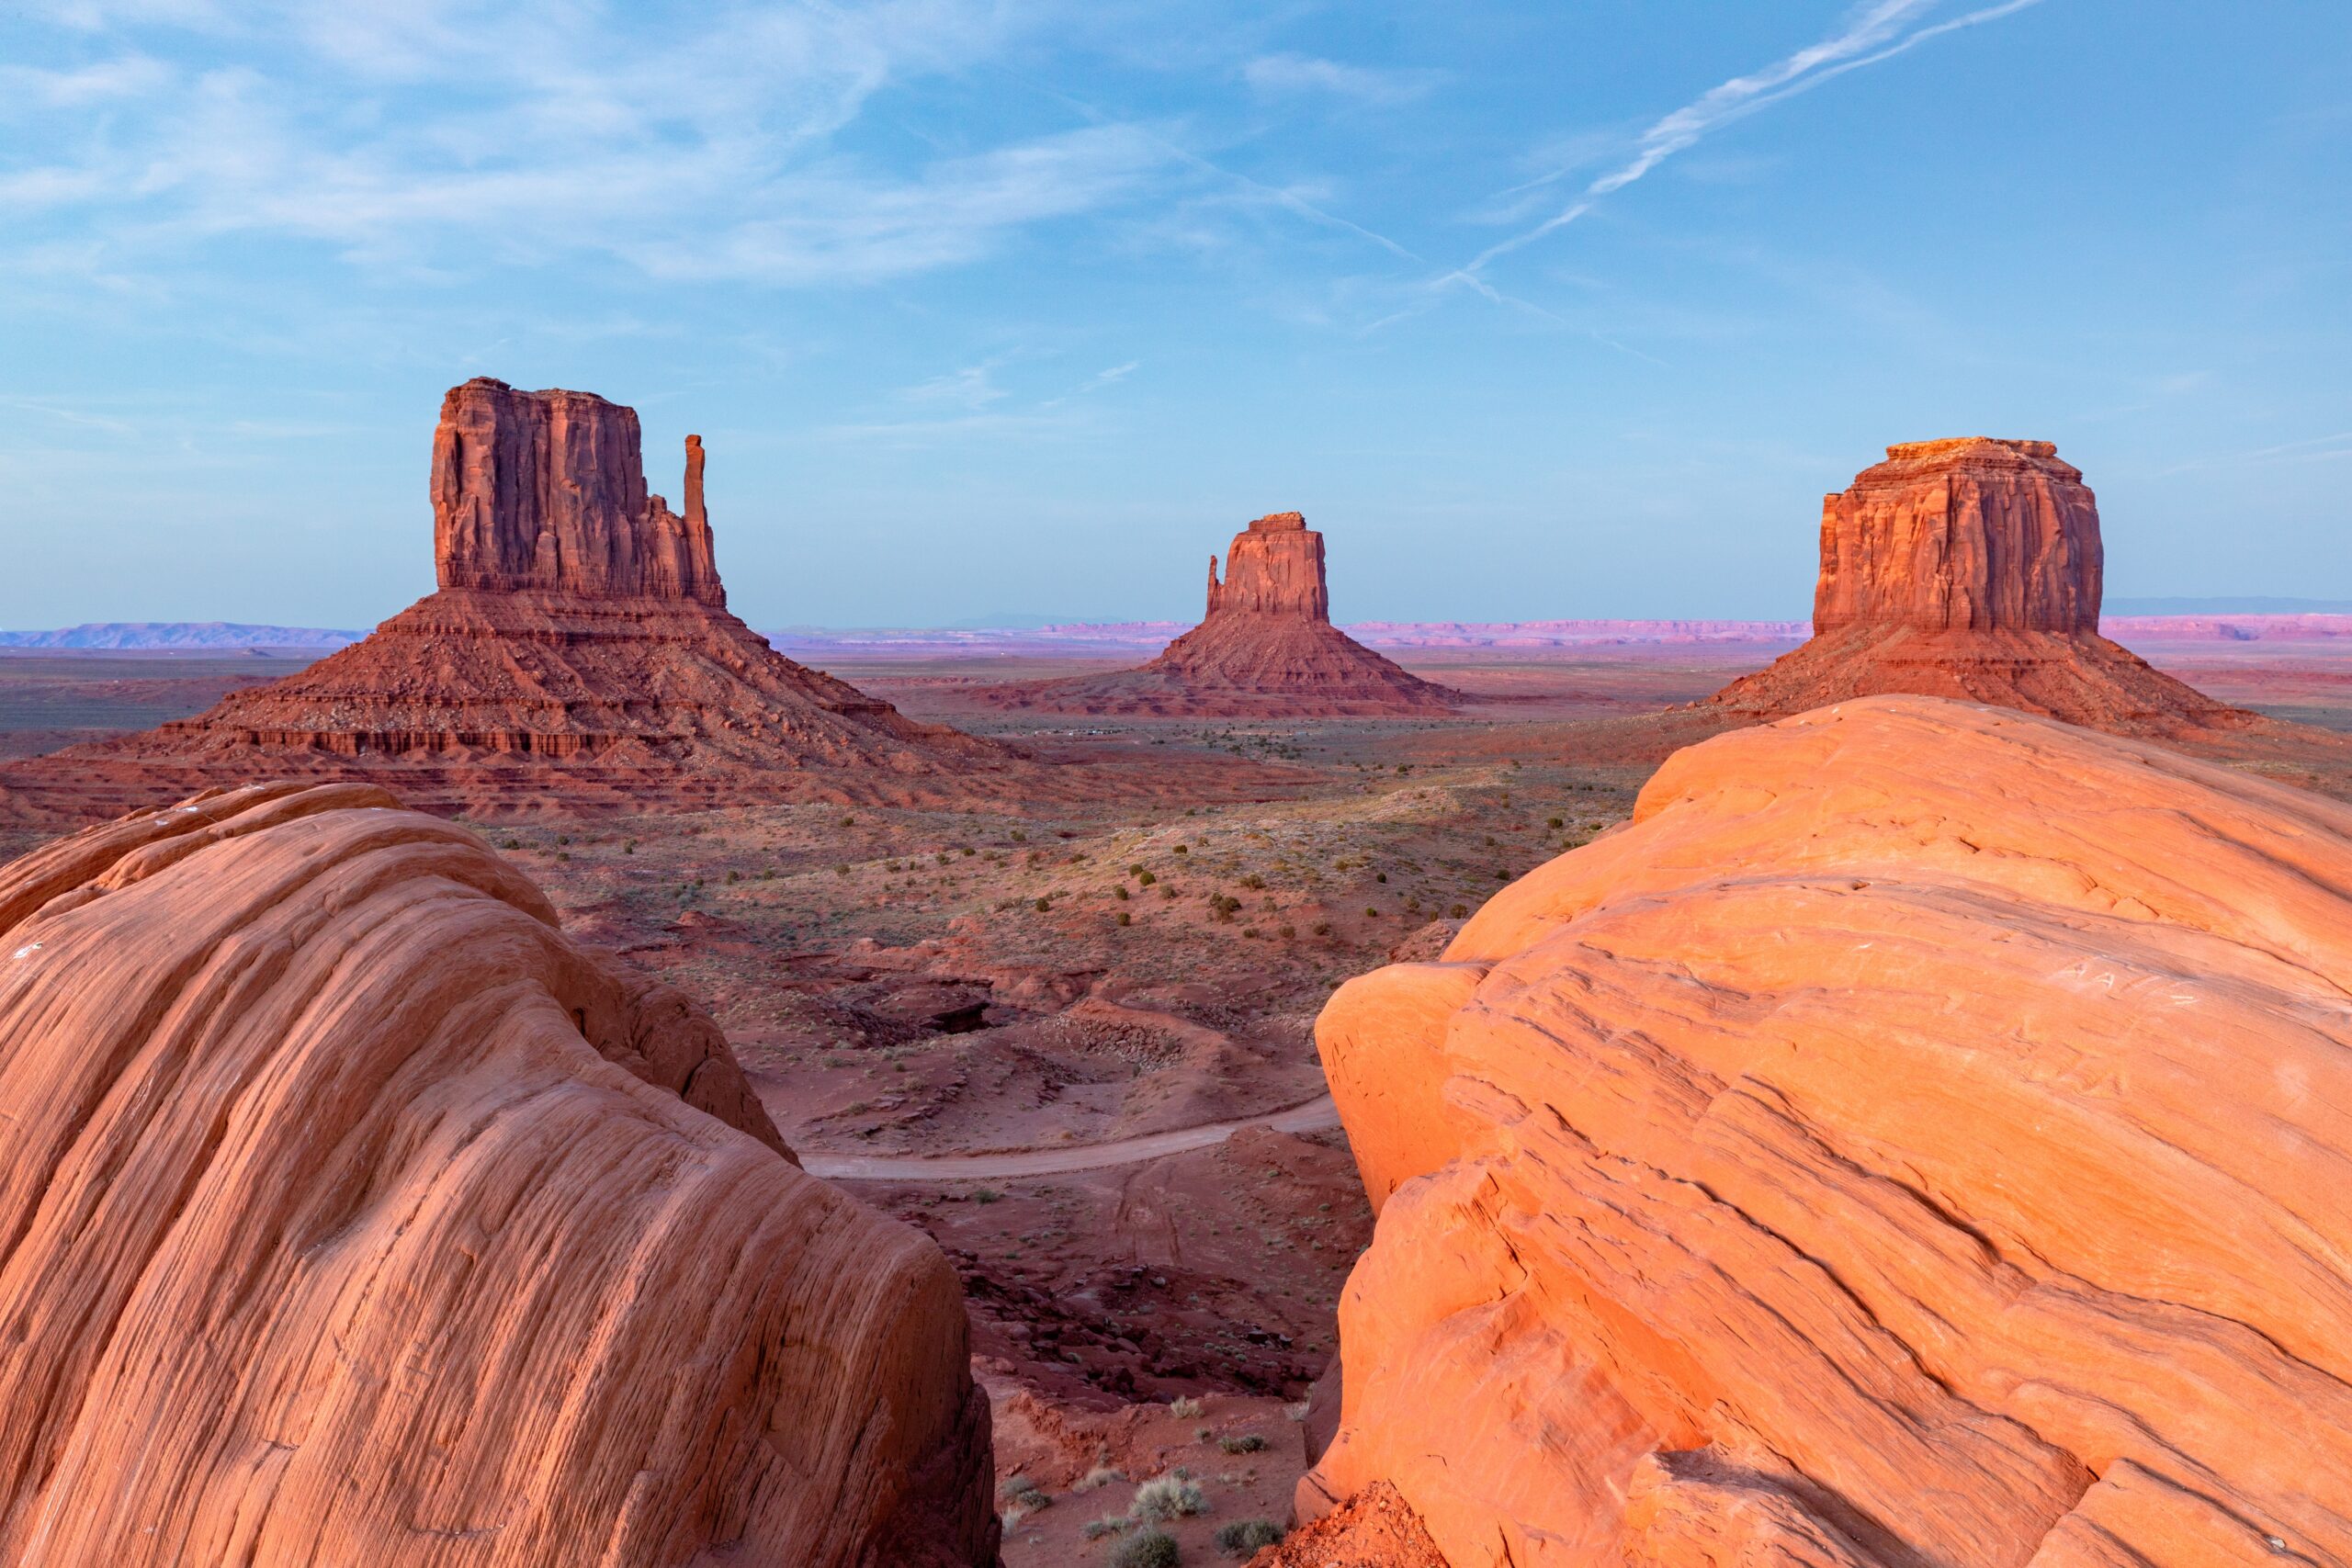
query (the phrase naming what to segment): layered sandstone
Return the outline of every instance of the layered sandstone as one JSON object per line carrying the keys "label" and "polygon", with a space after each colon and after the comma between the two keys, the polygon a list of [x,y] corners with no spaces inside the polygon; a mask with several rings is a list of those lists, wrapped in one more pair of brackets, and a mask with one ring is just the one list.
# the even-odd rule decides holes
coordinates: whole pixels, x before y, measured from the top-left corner
{"label": "layered sandstone", "polygon": [[626,978],[565,940],[546,897],[472,835],[361,784],[243,787],[90,829],[0,870],[0,1560],[164,1568],[212,1564],[560,1565],[991,1563],[987,1406],[970,1382],[958,1285],[934,1246],[797,1169],[710,1020],[672,989]]}
{"label": "layered sandstone", "polygon": [[910,780],[950,780],[1012,763],[1004,750],[941,726],[921,724],[842,682],[786,659],[725,608],[704,495],[702,443],[687,437],[683,516],[646,488],[635,412],[584,392],[524,392],[481,378],[449,391],[435,435],[431,486],[439,590],[383,624],[369,637],[275,684],[236,694],[199,716],[43,761],[26,778],[30,795],[52,778],[116,810],[163,787],[287,773],[379,778],[419,804],[494,808],[550,797],[569,806],[738,803],[792,796],[853,799],[906,796]]}
{"label": "layered sandstone", "polygon": [[442,589],[562,592],[604,598],[688,599],[724,607],[703,495],[704,456],[699,436],[687,436],[684,517],[647,490],[637,413],[591,393],[557,389],[525,393],[492,378],[477,378],[447,392],[435,434],[431,481],[437,579]]}
{"label": "layered sandstone", "polygon": [[2242,724],[2252,716],[2206,697],[2098,634],[2104,558],[2095,495],[2048,442],[1973,437],[1897,445],[1844,491],[1825,497],[1813,638],[1765,670],[1727,685],[1710,703],[1745,718],[1783,716],[1867,694],[1914,693],[1996,704],[2120,733],[2160,734]]}
{"label": "layered sandstone", "polygon": [[998,687],[980,694],[999,705],[1086,713],[1222,716],[1317,716],[1443,714],[1461,695],[1415,675],[1347,636],[1330,621],[1323,536],[1295,512],[1257,518],[1231,541],[1221,582],[1216,558],[1210,558],[1204,618],[1143,667],[1109,674]]}
{"label": "layered sandstone", "polygon": [[1396,1485],[1455,1568],[1777,1563],[1843,1568],[2132,1568],[2352,1561],[2352,1222],[2339,1201],[2352,1147],[2352,808],[2141,743],[2002,711],[1908,696],[1871,698],[1710,740],[1675,755],[1645,788],[1631,825],[1541,867],[1486,905],[1437,963],[1392,966],[1343,987],[1318,1022],[1318,1044],[1380,1220],[1342,1303],[1342,1429],[1301,1495],[1308,1512],[1384,1480]]}

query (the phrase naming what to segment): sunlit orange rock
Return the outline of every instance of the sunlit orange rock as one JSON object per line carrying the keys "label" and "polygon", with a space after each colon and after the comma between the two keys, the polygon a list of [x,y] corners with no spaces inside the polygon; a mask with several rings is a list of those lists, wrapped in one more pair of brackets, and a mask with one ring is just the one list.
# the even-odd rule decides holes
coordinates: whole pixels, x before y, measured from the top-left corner
{"label": "sunlit orange rock", "polygon": [[2096,500],[2078,469],[2059,459],[2050,442],[1970,437],[1897,445],[1843,492],[1825,497],[1813,638],[1764,670],[1732,682],[1709,703],[1744,717],[1779,717],[1869,694],[1912,693],[1996,704],[2119,733],[2160,734],[2246,724],[2254,716],[2211,700],[2098,634],[2104,557]]}
{"label": "sunlit orange rock", "polygon": [[1259,517],[1233,539],[1221,582],[1215,557],[1210,558],[1204,619],[1143,667],[1109,674],[999,686],[978,694],[998,705],[1085,713],[1227,716],[1315,716],[1442,714],[1462,695],[1415,675],[1349,637],[1330,621],[1323,537],[1295,512]]}
{"label": "sunlit orange rock", "polygon": [[970,1380],[956,1278],[933,1243],[798,1170],[711,1021],[673,990],[625,978],[566,941],[545,897],[476,837],[363,784],[241,788],[84,831],[0,870],[0,1562],[152,1568],[318,1565],[981,1564],[994,1562],[987,1406]]}
{"label": "sunlit orange rock", "polygon": [[1343,1299],[1341,1429],[1301,1492],[1309,1515],[1382,1480],[1396,1485],[1454,1568],[1808,1564],[1822,1568],[2153,1568],[2352,1560],[2352,808],[2179,754],[2012,712],[1917,697],[1873,697],[1721,737],[1674,755],[1645,788],[1632,823],[1528,874],[1478,911],[1438,963],[1389,967],[1342,987],[1317,1026],[1319,1045],[1380,1220]]}

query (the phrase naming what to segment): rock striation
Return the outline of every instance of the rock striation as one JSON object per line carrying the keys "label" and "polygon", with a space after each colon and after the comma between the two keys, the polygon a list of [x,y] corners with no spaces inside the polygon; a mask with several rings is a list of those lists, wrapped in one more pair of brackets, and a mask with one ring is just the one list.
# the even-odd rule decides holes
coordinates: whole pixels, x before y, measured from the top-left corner
{"label": "rock striation", "polygon": [[0,1561],[174,1568],[346,1563],[522,1568],[591,1563],[989,1564],[996,1561],[987,1404],[971,1382],[956,1278],[931,1242],[799,1171],[712,1021],[673,989],[624,977],[566,940],[545,897],[475,837],[364,784],[245,786],[83,831],[0,870]]}
{"label": "rock striation", "polygon": [[435,434],[431,481],[438,585],[507,592],[539,590],[611,598],[688,599],[724,608],[703,494],[704,455],[699,435],[687,436],[684,517],[670,512],[663,497],[649,494],[641,460],[641,434],[636,412],[590,393],[558,389],[525,393],[492,378],[477,378],[447,392]]}
{"label": "rock striation", "polygon": [[581,391],[523,392],[484,377],[450,390],[435,434],[431,488],[439,590],[345,648],[280,682],[236,694],[204,714],[142,734],[62,752],[51,773],[80,772],[97,804],[116,809],[169,786],[290,773],[379,778],[420,805],[497,808],[554,798],[566,807],[748,803],[785,797],[922,799],[922,780],[944,782],[1011,763],[1005,750],[944,727],[918,723],[844,682],[786,659],[725,608],[704,496],[701,440],[687,437],[684,515],[645,487],[635,412]]}
{"label": "rock striation", "polygon": [[1457,693],[1418,677],[1346,635],[1330,622],[1323,536],[1295,512],[1257,518],[1231,541],[1221,582],[1216,557],[1209,560],[1205,614],[1201,623],[1169,644],[1159,656],[1134,671],[992,688],[978,695],[996,705],[1086,713],[1218,716],[1306,716],[1442,715],[1464,698]]}
{"label": "rock striation", "polygon": [[1867,694],[1914,693],[1996,704],[2115,732],[2154,735],[2244,724],[2253,716],[2206,697],[2098,634],[2104,555],[2095,496],[2049,442],[1971,437],[1897,445],[1844,491],[1825,497],[1813,638],[1764,670],[1733,682],[1710,699],[1711,705],[1745,718],[1781,717]]}
{"label": "rock striation", "polygon": [[1301,1491],[1305,1512],[1389,1482],[1455,1568],[1765,1563],[1835,1568],[2147,1568],[2352,1562],[2352,1224],[2336,1198],[2352,1157],[2352,807],[2138,742],[1995,709],[1901,695],[1863,699],[1681,750],[1645,787],[1632,824],[1532,873],[1480,909],[1438,963],[1393,966],[1344,986],[1318,1021],[1318,1045],[1380,1218],[1343,1298],[1341,1430]]}

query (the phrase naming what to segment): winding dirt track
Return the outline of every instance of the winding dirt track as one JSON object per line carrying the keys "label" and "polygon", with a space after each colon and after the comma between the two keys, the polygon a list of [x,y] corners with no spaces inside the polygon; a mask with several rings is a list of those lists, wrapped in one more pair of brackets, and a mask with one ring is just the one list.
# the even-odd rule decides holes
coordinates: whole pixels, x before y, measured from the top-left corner
{"label": "winding dirt track", "polygon": [[899,1181],[931,1179],[951,1180],[1040,1177],[1136,1163],[1218,1144],[1243,1128],[1263,1125],[1286,1134],[1317,1131],[1340,1125],[1332,1097],[1327,1094],[1304,1104],[1269,1115],[1250,1117],[1089,1145],[964,1156],[871,1156],[806,1151],[799,1156],[808,1173],[832,1180]]}

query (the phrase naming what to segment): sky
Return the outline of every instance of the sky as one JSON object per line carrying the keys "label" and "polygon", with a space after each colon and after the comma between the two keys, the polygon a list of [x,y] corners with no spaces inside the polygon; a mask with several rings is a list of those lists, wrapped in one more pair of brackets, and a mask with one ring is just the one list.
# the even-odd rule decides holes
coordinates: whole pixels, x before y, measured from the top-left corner
{"label": "sky", "polygon": [[2352,8],[2339,0],[937,0],[663,6],[536,0],[18,0],[0,24],[0,628],[178,618],[365,627],[430,590],[429,439],[443,390],[471,376],[594,390],[640,411],[652,488],[676,497],[684,434],[704,435],[719,563],[734,608],[761,627],[1196,617],[1205,559],[1254,515],[1297,509],[1327,535],[1335,618],[1789,617],[1809,610],[1820,502],[1891,443],[1972,433],[2052,439],[2100,495],[2111,594],[2352,596]]}

